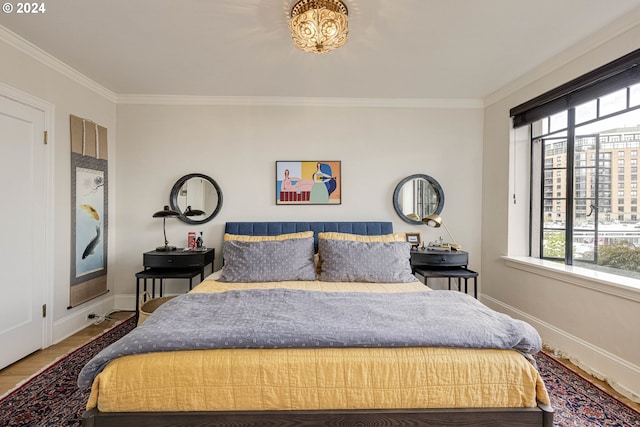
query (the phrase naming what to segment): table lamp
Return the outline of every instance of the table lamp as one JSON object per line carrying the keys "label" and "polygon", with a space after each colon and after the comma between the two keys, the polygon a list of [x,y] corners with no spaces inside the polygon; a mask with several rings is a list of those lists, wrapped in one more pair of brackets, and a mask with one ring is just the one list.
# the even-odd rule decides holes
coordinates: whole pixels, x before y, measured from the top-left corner
{"label": "table lamp", "polygon": [[155,218],[163,218],[164,246],[155,247],[157,251],[172,251],[176,250],[176,246],[169,246],[166,234],[166,217],[177,217],[181,215],[180,212],[170,209],[168,205],[165,205],[163,210],[154,213],[153,216]]}
{"label": "table lamp", "polygon": [[411,213],[406,216],[415,221],[420,221],[427,226],[435,228],[439,228],[440,226],[444,227],[449,237],[453,243],[447,243],[446,245],[451,249],[458,251],[462,249],[461,245],[457,244],[440,216],[436,214],[432,214],[427,216],[428,217],[420,218],[417,214]]}

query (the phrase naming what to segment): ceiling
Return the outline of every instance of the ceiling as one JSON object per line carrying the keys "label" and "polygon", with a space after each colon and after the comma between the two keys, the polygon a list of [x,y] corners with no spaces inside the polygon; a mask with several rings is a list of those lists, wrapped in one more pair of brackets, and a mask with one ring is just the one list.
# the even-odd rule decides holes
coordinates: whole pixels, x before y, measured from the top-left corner
{"label": "ceiling", "polygon": [[118,95],[161,95],[206,96],[440,99],[483,99],[572,46],[612,26],[626,16],[640,17],[640,0],[344,0],[349,10],[350,33],[348,43],[338,50],[322,55],[302,52],[295,48],[288,33],[287,16],[295,0],[56,0],[45,2],[46,12],[39,14],[0,13],[1,25]]}

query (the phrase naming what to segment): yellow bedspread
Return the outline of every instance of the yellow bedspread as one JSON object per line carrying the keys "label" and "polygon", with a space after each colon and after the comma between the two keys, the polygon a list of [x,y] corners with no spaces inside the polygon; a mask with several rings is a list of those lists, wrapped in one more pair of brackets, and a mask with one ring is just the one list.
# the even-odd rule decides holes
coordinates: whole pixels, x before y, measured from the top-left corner
{"label": "yellow bedspread", "polygon": [[231,290],[264,289],[283,288],[303,290],[312,290],[327,292],[420,292],[429,291],[430,289],[420,282],[400,283],[377,283],[343,282],[303,281],[263,282],[241,283],[220,282],[215,280],[210,279],[202,282],[192,289],[190,292],[195,293],[203,293],[222,292]]}
{"label": "yellow bedspread", "polygon": [[[535,368],[518,352],[510,350],[489,350],[426,348],[386,349],[346,348],[342,349],[246,349],[197,350],[126,356],[111,362],[94,382],[86,409],[96,408],[103,412],[253,410],[432,408],[514,407],[535,407],[538,401],[548,404],[549,400],[545,387]],[[330,291],[397,292],[418,292],[429,290],[421,283],[395,284],[303,282],[256,283],[240,284],[205,280],[191,292],[220,292],[232,289],[286,287],[298,289]]]}

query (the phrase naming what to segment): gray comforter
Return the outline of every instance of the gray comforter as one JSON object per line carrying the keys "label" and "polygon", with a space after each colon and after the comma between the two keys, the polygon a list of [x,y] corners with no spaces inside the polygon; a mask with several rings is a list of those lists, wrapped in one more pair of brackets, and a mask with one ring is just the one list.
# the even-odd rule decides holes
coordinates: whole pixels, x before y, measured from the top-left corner
{"label": "gray comforter", "polygon": [[468,295],[453,291],[435,291],[415,293],[340,293],[279,289],[233,291],[211,294],[184,294],[164,304],[139,327],[95,356],[82,370],[77,383],[82,388],[89,387],[97,374],[112,360],[123,355],[176,350],[224,348],[292,348],[405,347],[431,346],[444,347],[513,349],[532,354],[541,350],[541,340],[535,329],[528,324],[492,310]]}

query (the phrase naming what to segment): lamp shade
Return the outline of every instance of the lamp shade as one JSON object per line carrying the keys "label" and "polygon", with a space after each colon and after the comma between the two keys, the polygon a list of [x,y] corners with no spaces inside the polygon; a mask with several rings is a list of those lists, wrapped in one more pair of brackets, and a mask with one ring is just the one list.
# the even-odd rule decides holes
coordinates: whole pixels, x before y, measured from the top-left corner
{"label": "lamp shade", "polygon": [[438,228],[443,224],[442,219],[439,215],[433,214],[422,219],[422,222],[426,225],[434,228]]}
{"label": "lamp shade", "polygon": [[165,205],[163,209],[163,210],[158,211],[153,214],[152,217],[157,218],[175,217],[180,216],[180,212],[170,209],[168,205]]}
{"label": "lamp shade", "polygon": [[198,216],[203,215],[206,213],[204,211],[196,209],[192,209],[190,205],[189,204],[183,213],[183,215],[188,217],[193,216]]}

